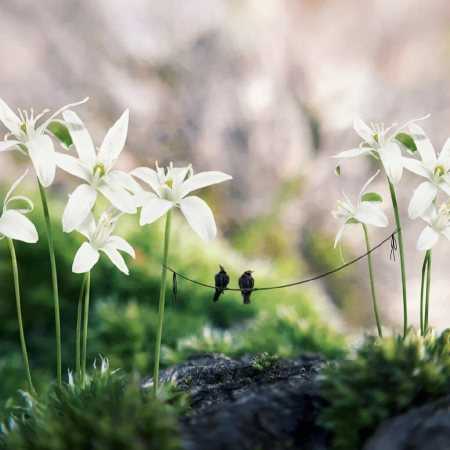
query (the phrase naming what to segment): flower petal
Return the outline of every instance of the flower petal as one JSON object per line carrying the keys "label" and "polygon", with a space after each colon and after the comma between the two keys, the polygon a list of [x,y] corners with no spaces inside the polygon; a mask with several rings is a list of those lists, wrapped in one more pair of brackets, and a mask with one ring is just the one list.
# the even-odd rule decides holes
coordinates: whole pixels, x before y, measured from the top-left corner
{"label": "flower petal", "polygon": [[21,142],[17,141],[18,140],[3,140],[5,141],[0,141],[0,152],[11,150],[14,150],[14,147]]}
{"label": "flower petal", "polygon": [[397,143],[393,142],[389,142],[382,148],[378,149],[378,153],[379,155],[386,173],[390,181],[395,185],[399,183],[401,179],[403,172],[403,160],[400,147]]}
{"label": "flower petal", "polygon": [[89,240],[91,241],[93,238],[94,234],[96,230],[96,222],[94,217],[92,213],[89,213],[85,220],[76,228],[77,231],[82,234]]}
{"label": "flower petal", "polygon": [[343,224],[339,229],[336,235],[335,241],[334,243],[334,247],[335,249],[342,238],[344,232],[346,228],[346,224]]}
{"label": "flower petal", "polygon": [[357,157],[363,155],[369,154],[371,149],[362,147],[360,148],[355,148],[341,152],[335,155],[333,155],[333,158],[350,158]]}
{"label": "flower petal", "polygon": [[438,163],[443,165],[447,168],[450,164],[450,138],[448,138],[445,143],[439,155],[438,159]]}
{"label": "flower petal", "polygon": [[362,223],[379,227],[385,227],[388,225],[388,221],[387,217],[377,204],[373,204],[372,202],[361,202],[355,212],[354,217],[357,220]]}
{"label": "flower petal", "polygon": [[181,211],[192,228],[203,240],[207,241],[212,239],[217,235],[217,230],[213,214],[208,205],[200,198],[196,196],[190,196],[181,200],[180,205]]}
{"label": "flower petal", "polygon": [[72,271],[75,273],[85,273],[90,271],[95,265],[98,262],[100,255],[97,249],[96,249],[89,243],[85,241],[76,253],[72,267]]}
{"label": "flower petal", "polygon": [[127,266],[122,256],[113,246],[107,245],[100,249],[100,250],[104,252],[109,258],[114,265],[122,272],[127,275],[129,275],[129,271]]}
{"label": "flower petal", "polygon": [[133,214],[136,213],[137,207],[137,202],[133,195],[124,189],[119,186],[108,183],[105,181],[97,188],[111,203],[115,208],[125,213]]}
{"label": "flower petal", "polygon": [[11,109],[6,103],[5,101],[0,98],[0,120],[11,133],[15,135],[20,135],[20,130],[21,121],[19,118]]}
{"label": "flower petal", "polygon": [[409,127],[418,150],[423,162],[428,165],[428,163],[432,165],[436,163],[436,153],[434,147],[422,128],[416,124],[411,124]]}
{"label": "flower petal", "polygon": [[35,226],[27,217],[15,210],[6,210],[0,218],[0,234],[1,234],[11,239],[22,241],[28,243],[36,243],[38,240],[38,234]]}
{"label": "flower petal", "polygon": [[165,214],[174,206],[173,202],[159,198],[154,194],[149,194],[145,200],[142,207],[140,219],[140,225],[143,226],[152,223],[161,217]]}
{"label": "flower petal", "polygon": [[87,218],[95,204],[97,197],[97,191],[89,185],[85,184],[81,184],[69,195],[69,199],[64,211],[62,220],[64,232],[71,232],[81,226],[81,225]]}
{"label": "flower petal", "polygon": [[429,226],[426,226],[419,236],[417,243],[417,249],[420,251],[428,250],[434,246],[437,242],[439,238],[439,233]]}
{"label": "flower petal", "polygon": [[92,169],[96,162],[96,154],[95,147],[89,132],[80,118],[74,111],[69,110],[63,113],[63,117],[69,130],[71,136],[76,150],[81,161],[83,161],[88,167]]}
{"label": "flower petal", "polygon": [[101,145],[98,156],[99,160],[103,162],[108,169],[111,167],[114,162],[119,156],[124,147],[128,131],[129,111],[128,108],[108,131]]}
{"label": "flower petal", "polygon": [[160,183],[158,175],[156,171],[150,168],[146,167],[138,167],[130,172],[132,176],[133,176],[141,180],[150,185],[150,186],[159,196],[160,188]]}
{"label": "flower petal", "polygon": [[359,194],[359,197],[360,199],[365,192],[368,187],[372,182],[378,175],[380,172],[378,169],[375,174],[371,177],[368,180],[363,186]]}
{"label": "flower petal", "polygon": [[119,186],[133,193],[138,193],[142,191],[141,187],[133,178],[130,174],[123,171],[113,170],[108,173],[104,178],[107,183]]}
{"label": "flower petal", "polygon": [[357,134],[366,142],[370,144],[374,143],[374,133],[372,129],[362,120],[360,118],[356,118],[353,122],[353,127]]}
{"label": "flower petal", "polygon": [[437,187],[433,184],[427,181],[425,181],[418,186],[415,190],[409,204],[408,211],[410,218],[414,219],[424,214],[432,203],[435,198],[437,194]]}
{"label": "flower petal", "polygon": [[189,178],[180,186],[179,194],[182,198],[191,192],[202,188],[208,186],[230,180],[233,178],[231,176],[219,171],[208,171],[199,173]]}
{"label": "flower petal", "polygon": [[135,258],[135,252],[132,246],[124,239],[118,236],[114,235],[111,235],[108,241],[108,245],[110,245],[116,249],[117,250],[122,251]]}
{"label": "flower petal", "polygon": [[404,168],[418,175],[427,178],[431,177],[429,173],[422,163],[416,159],[403,157],[402,159]]}
{"label": "flower petal", "polygon": [[91,178],[91,174],[88,168],[78,159],[72,156],[56,152],[56,163],[58,167],[70,174],[82,179],[89,182]]}
{"label": "flower petal", "polygon": [[445,228],[440,232],[445,236],[445,238],[448,240],[450,240],[450,226]]}
{"label": "flower petal", "polygon": [[38,135],[27,143],[28,152],[39,180],[44,187],[50,186],[54,181],[56,169],[56,153],[54,149],[53,143],[49,136],[43,135]]}

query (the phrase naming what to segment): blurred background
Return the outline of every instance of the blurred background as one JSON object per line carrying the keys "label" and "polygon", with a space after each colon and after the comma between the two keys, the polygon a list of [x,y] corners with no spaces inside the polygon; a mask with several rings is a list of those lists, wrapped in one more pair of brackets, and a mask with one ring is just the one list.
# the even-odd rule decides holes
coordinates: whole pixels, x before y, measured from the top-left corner
{"label": "blurred background", "polygon": [[[351,126],[354,116],[391,125],[432,113],[423,125],[439,150],[450,133],[450,2],[410,0],[361,2],[356,0],[167,0],[163,2],[139,0],[58,1],[3,0],[0,7],[0,95],[12,108],[54,109],[90,95],[90,101],[77,109],[99,144],[106,130],[128,106],[131,114],[127,147],[119,162],[123,169],[172,161],[177,165],[192,163],[197,171],[216,169],[232,174],[235,179],[203,193],[213,207],[220,230],[219,240],[206,247],[178,220],[171,264],[204,281],[210,281],[221,263],[234,275],[234,281],[245,269],[255,269],[256,284],[297,279],[335,267],[343,262],[333,243],[337,225],[330,213],[343,190],[353,198],[376,167],[369,159],[349,160],[341,165],[341,177],[335,176],[332,155],[360,143]],[[331,357],[340,353],[344,335],[359,336],[364,329],[374,330],[365,261],[341,273],[304,287],[255,295],[253,306],[244,309],[238,295],[229,294],[217,305],[211,305],[210,293],[180,282],[178,299],[169,304],[165,336],[165,365],[179,360],[198,348],[240,354],[249,351],[266,351],[287,355],[302,351],[321,351]],[[135,218],[128,218],[122,228],[139,252],[129,278],[122,277],[105,261],[95,270],[91,354],[106,353],[116,365],[148,374],[153,344],[162,224],[138,230]],[[44,229],[39,208],[34,212],[43,238],[37,247],[18,246],[24,285],[24,312],[34,366],[44,380],[52,363],[53,318]],[[80,280],[69,270],[80,237],[62,235],[59,219],[65,200],[78,181],[62,172],[50,192],[59,249],[60,280],[63,298],[66,366],[70,367],[76,304]],[[1,319],[0,371],[3,398],[17,385],[17,373],[21,371],[8,254],[1,245]],[[384,325],[395,329],[401,326],[401,288],[398,264],[389,260],[389,244],[374,253],[376,276]],[[421,258],[414,245],[424,224],[407,219],[407,205],[419,178],[406,173],[399,192],[406,236],[410,318],[417,324]],[[431,323],[441,330],[450,322],[446,243],[434,251]],[[0,155],[0,179],[5,189],[28,162],[15,152]],[[363,234],[356,232],[344,236],[344,258],[349,259],[364,251]],[[380,176],[374,186],[384,196],[386,211],[392,213],[384,179]],[[394,230],[392,214],[389,229],[371,231],[373,244]],[[28,191],[34,191],[31,177]]]}

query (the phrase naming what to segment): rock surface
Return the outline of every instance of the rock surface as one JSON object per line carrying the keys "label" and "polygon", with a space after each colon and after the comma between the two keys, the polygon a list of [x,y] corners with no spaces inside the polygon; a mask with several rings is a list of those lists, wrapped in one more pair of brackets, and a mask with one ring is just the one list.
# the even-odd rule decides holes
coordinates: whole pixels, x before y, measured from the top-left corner
{"label": "rock surface", "polygon": [[375,434],[368,442],[363,450],[448,450],[450,447],[450,395],[437,401],[428,404],[419,408],[415,408],[404,414],[388,420],[383,424],[379,428]]}
{"label": "rock surface", "polygon": [[318,393],[317,376],[325,361],[316,356],[303,356],[294,360],[279,360],[275,361],[264,355],[236,360],[217,355],[202,355],[161,373],[162,378],[174,382],[180,388],[189,392],[192,398],[192,411],[182,419],[182,431],[186,450],[268,450],[285,449],[326,450],[327,433],[315,423],[322,401]]}

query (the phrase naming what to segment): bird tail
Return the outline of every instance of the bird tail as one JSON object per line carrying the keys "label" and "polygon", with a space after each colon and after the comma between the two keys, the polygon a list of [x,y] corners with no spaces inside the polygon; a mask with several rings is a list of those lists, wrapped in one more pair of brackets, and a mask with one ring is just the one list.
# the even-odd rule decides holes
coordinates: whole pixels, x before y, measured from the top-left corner
{"label": "bird tail", "polygon": [[216,289],[213,299],[213,302],[217,302],[218,301],[220,296],[222,292],[221,291]]}
{"label": "bird tail", "polygon": [[244,304],[249,304],[251,303],[250,298],[250,294],[252,293],[248,292],[244,292],[243,295]]}

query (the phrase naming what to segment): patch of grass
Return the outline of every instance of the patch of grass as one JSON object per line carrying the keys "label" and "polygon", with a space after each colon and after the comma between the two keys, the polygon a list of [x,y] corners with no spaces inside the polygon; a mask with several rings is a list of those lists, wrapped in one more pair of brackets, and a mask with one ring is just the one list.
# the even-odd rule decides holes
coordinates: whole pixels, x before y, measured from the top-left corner
{"label": "patch of grass", "polygon": [[423,338],[411,331],[404,340],[400,337],[391,337],[382,339],[368,338],[358,350],[355,356],[331,365],[324,370],[321,390],[328,403],[322,415],[322,422],[333,434],[334,450],[356,450],[361,448],[365,439],[372,434],[383,420],[401,413],[411,408],[450,393],[450,331],[445,332],[438,338],[431,335]]}
{"label": "patch of grass", "polygon": [[4,422],[0,443],[0,450],[59,450],[63,449],[82,450],[93,448],[100,450],[128,449],[133,450],[177,450],[181,448],[177,427],[175,408],[154,398],[151,392],[142,390],[139,385],[119,373],[111,371],[105,365],[99,370],[95,370],[85,387],[74,385],[65,385],[61,388],[53,387],[44,395],[35,400],[24,393],[22,406],[11,407],[9,419]]}

